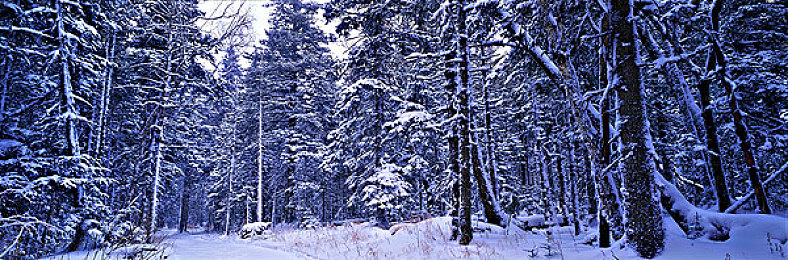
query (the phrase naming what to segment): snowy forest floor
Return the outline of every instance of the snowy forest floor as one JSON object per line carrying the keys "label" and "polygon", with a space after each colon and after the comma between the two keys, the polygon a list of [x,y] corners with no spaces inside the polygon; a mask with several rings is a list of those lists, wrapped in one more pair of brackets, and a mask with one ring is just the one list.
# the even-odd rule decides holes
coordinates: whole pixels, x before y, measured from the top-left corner
{"label": "snowy forest floor", "polygon": [[[363,225],[297,230],[280,230],[268,235],[245,240],[234,236],[226,237],[213,234],[171,234],[160,245],[168,259],[329,259],[333,260],[354,259],[564,259],[639,259],[632,250],[616,245],[609,249],[601,249],[583,243],[595,230],[583,230],[579,236],[574,236],[571,227],[556,227],[545,230],[524,231],[518,228],[505,229],[481,223],[473,223],[483,231],[475,233],[473,242],[468,246],[460,246],[450,239],[450,218],[434,218],[419,223],[396,226],[390,230],[398,230],[392,235],[391,231]],[[786,244],[769,241],[766,236],[759,237],[770,230],[788,229],[788,222],[781,226],[756,225],[745,233],[737,234],[725,242],[717,242],[701,239],[689,240],[670,218],[666,218],[666,250],[656,259],[788,259]],[[90,257],[89,252],[79,252],[56,257],[50,259],[103,259]]]}

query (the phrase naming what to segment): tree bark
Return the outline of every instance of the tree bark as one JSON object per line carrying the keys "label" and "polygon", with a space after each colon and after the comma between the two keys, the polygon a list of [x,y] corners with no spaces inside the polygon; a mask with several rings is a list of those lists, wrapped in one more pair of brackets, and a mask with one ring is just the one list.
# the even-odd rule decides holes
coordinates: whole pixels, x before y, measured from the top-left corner
{"label": "tree bark", "polygon": [[[720,154],[720,150],[717,132],[717,127],[714,118],[713,106],[711,103],[710,90],[711,78],[704,77],[699,83],[698,86],[703,111],[702,116],[704,120],[704,124],[706,135],[706,144],[708,152],[708,157],[711,170],[709,178],[712,184],[717,200],[718,212],[724,212],[731,204]],[[709,71],[713,70],[716,66],[713,52],[709,50],[709,56],[706,63],[706,69]]]}
{"label": "tree bark", "polygon": [[628,243],[641,257],[652,258],[659,254],[664,247],[664,231],[661,224],[660,209],[653,193],[655,185],[655,181],[653,176],[655,171],[654,158],[650,155],[653,151],[646,112],[645,93],[641,80],[640,70],[637,64],[639,58],[637,52],[633,16],[631,1],[627,0],[612,0],[610,7],[610,15],[615,41],[614,72],[620,80],[616,87],[620,103],[619,116],[622,120],[620,132],[621,145],[619,147],[622,158],[620,167],[622,178],[626,215],[628,219],[625,223]]}
{"label": "tree bark", "polygon": [[178,233],[182,233],[187,231],[188,224],[189,218],[189,203],[191,191],[191,180],[188,175],[183,177],[183,182],[180,193],[181,193],[179,218]]}
{"label": "tree bark", "polygon": [[257,169],[257,194],[256,217],[256,222],[262,222],[263,210],[263,179],[262,166],[263,162],[262,131],[263,131],[262,124],[263,109],[262,102],[262,90],[259,90],[258,111],[258,133],[257,144],[258,148]]}
{"label": "tree bark", "polygon": [[498,205],[496,199],[491,194],[488,183],[481,168],[481,163],[479,156],[478,146],[473,141],[471,152],[473,167],[473,174],[478,187],[478,195],[481,201],[484,211],[485,217],[488,223],[500,226],[505,226],[506,223],[503,223],[500,213],[500,209],[496,206]]}
{"label": "tree bark", "polygon": [[[759,213],[767,214],[771,214],[771,210],[758,173],[759,169],[752,151],[752,146],[748,130],[743,120],[743,116],[738,104],[738,100],[735,93],[734,84],[727,72],[727,63],[719,41],[720,31],[720,13],[725,0],[715,0],[712,5],[711,11],[712,33],[712,48],[709,59],[713,56],[716,61],[718,75],[725,90],[733,118],[735,133],[739,141],[739,145],[744,157],[747,169],[749,180],[755,194]],[[721,206],[719,211],[724,212]],[[730,207],[730,199],[727,206]]]}
{"label": "tree bark", "polygon": [[459,217],[460,201],[460,181],[457,175],[460,173],[459,154],[459,140],[457,130],[457,122],[455,121],[457,114],[455,94],[457,90],[457,71],[453,69],[457,66],[451,63],[456,57],[456,51],[448,51],[445,56],[446,67],[444,71],[444,76],[448,82],[444,86],[448,101],[447,115],[449,122],[449,130],[448,145],[450,177],[454,180],[452,183],[452,208],[450,214],[453,218],[452,239],[456,239],[459,235],[459,228],[460,221]]}
{"label": "tree bark", "polygon": [[[596,191],[599,197],[599,221],[600,247],[605,248],[610,247],[611,243],[611,232],[612,230],[616,240],[621,238],[622,234],[621,229],[623,222],[620,212],[620,207],[616,184],[611,175],[612,164],[612,155],[610,143],[610,109],[611,111],[609,92],[611,88],[609,79],[612,77],[612,72],[608,70],[610,50],[612,50],[610,36],[606,35],[602,38],[601,46],[602,46],[600,57],[600,85],[606,89],[603,93],[601,104],[601,112],[600,167],[602,170],[593,171]],[[610,32],[610,13],[605,13],[603,17],[602,24],[603,32]]]}
{"label": "tree bark", "polygon": [[[498,168],[497,159],[495,155],[496,147],[492,137],[492,126],[490,101],[489,92],[490,92],[489,85],[487,81],[487,70],[485,69],[482,74],[481,81],[483,87],[482,92],[482,97],[484,104],[484,138],[486,150],[485,167],[489,174],[489,178],[491,186],[491,194],[494,199],[499,199],[499,191],[497,177]],[[486,55],[485,48],[481,46],[482,66],[486,66],[485,59],[486,61]]]}
{"label": "tree bark", "polygon": [[473,238],[473,234],[471,226],[471,169],[472,165],[471,156],[471,105],[469,101],[470,96],[469,75],[469,64],[468,39],[466,21],[465,0],[458,0],[455,7],[457,12],[456,22],[457,30],[455,36],[457,43],[456,47],[458,54],[459,61],[457,68],[459,73],[457,95],[459,114],[458,120],[460,144],[460,156],[459,160],[460,168],[460,204],[459,219],[460,233],[459,244],[466,245],[470,243]]}

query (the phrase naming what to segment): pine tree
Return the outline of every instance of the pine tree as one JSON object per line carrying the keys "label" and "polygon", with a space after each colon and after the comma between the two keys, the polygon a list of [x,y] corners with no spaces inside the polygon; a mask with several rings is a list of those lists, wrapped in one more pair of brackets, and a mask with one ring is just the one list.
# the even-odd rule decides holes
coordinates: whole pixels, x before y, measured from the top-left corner
{"label": "pine tree", "polygon": [[275,205],[272,211],[283,211],[282,219],[273,214],[272,219],[280,219],[288,223],[314,218],[318,208],[306,200],[321,191],[320,186],[326,184],[318,178],[323,149],[330,122],[328,117],[332,102],[332,91],[335,78],[332,70],[334,65],[327,48],[323,46],[330,39],[314,25],[313,17],[317,9],[316,5],[293,0],[275,1],[276,8],[271,21],[272,27],[267,32],[269,38],[261,42],[263,46],[259,48],[251,55],[252,63],[247,80],[254,90],[251,99],[260,100],[258,110],[267,112],[257,115],[263,122],[255,122],[262,134],[271,138],[259,137],[276,143],[274,150],[267,152],[273,158],[264,164],[275,166],[271,178],[274,189],[273,194],[275,202],[281,201],[284,208],[279,209]]}

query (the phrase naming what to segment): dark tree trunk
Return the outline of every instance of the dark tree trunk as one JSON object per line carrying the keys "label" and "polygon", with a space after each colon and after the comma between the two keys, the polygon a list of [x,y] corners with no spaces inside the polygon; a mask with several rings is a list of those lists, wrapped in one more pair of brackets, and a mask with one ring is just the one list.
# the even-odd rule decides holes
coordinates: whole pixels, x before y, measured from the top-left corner
{"label": "dark tree trunk", "polygon": [[469,244],[473,238],[471,223],[471,170],[472,165],[471,156],[471,134],[470,130],[471,124],[471,105],[469,101],[470,96],[469,75],[469,68],[468,37],[466,27],[466,21],[465,0],[459,0],[456,7],[457,15],[456,20],[457,30],[455,36],[458,44],[456,46],[458,52],[459,58],[458,70],[459,74],[459,84],[457,92],[457,98],[460,115],[458,122],[460,138],[460,156],[459,160],[460,168],[460,208],[459,217],[460,233],[459,244],[464,245]]}
{"label": "dark tree trunk", "polygon": [[[486,80],[487,78],[487,70],[484,70],[481,78],[483,87],[483,92],[482,97],[484,104],[484,117],[486,157],[486,167],[489,174],[489,178],[491,186],[491,194],[494,199],[499,199],[499,192],[497,176],[497,167],[498,169],[497,159],[495,155],[497,148],[493,139],[492,130],[491,110],[489,93],[490,91],[489,86]],[[485,48],[482,46],[481,51],[483,61],[482,66],[487,66],[484,62],[486,59],[486,55]]]}
{"label": "dark tree trunk", "polygon": [[[616,198],[609,179],[605,177],[609,174],[605,172],[597,171],[598,175],[596,181],[601,188],[597,191],[601,202],[601,211],[599,215],[599,223],[600,247],[605,248],[610,247],[611,243],[610,232],[610,225],[608,221],[608,217],[613,217],[618,207]],[[601,127],[602,131],[601,146],[601,161],[600,168],[607,168],[611,162],[610,135],[610,103],[609,98],[603,96],[602,107],[602,112]]]}
{"label": "dark tree trunk", "polygon": [[189,204],[191,188],[191,181],[188,176],[184,176],[183,184],[181,190],[181,194],[179,218],[178,233],[182,233],[187,231],[188,224],[189,218]]}
{"label": "dark tree trunk", "polygon": [[[459,156],[460,151],[459,144],[459,140],[457,130],[457,122],[449,122],[448,137],[449,168],[452,180],[452,206],[450,214],[453,218],[452,223],[452,241],[459,236],[460,220],[459,210],[461,206],[460,199],[460,182],[459,175],[460,171]],[[456,101],[455,97],[457,89],[457,72],[454,68],[456,67],[452,62],[457,56],[457,51],[448,51],[445,56],[445,61],[446,67],[444,71],[444,76],[446,79],[445,90],[449,104],[447,110],[447,118],[454,119],[457,115]]]}
{"label": "dark tree trunk", "polygon": [[[757,201],[759,212],[765,214],[772,214],[758,172],[758,166],[751,150],[752,146],[747,127],[743,121],[743,116],[736,97],[732,83],[727,71],[727,63],[718,38],[712,38],[712,51],[709,58],[713,55],[716,61],[718,75],[725,90],[733,118],[735,133],[739,141],[739,145],[744,157],[747,168],[748,176]],[[717,37],[719,35],[720,25],[720,14],[724,0],[718,0],[713,2],[711,12],[712,30]],[[725,212],[721,207],[720,212]],[[727,205],[730,206],[730,200]]]}
{"label": "dark tree trunk", "polygon": [[[600,54],[600,85],[605,88],[608,88],[603,95],[601,107],[601,133],[600,146],[601,150],[600,159],[600,169],[596,169],[595,187],[599,198],[599,223],[600,247],[605,248],[610,247],[611,243],[611,232],[614,231],[615,239],[619,239],[622,235],[620,231],[623,222],[619,210],[620,207],[616,192],[615,182],[610,176],[609,170],[606,171],[601,169],[612,169],[612,155],[610,141],[610,112],[611,108],[610,103],[610,91],[608,78],[612,75],[608,70],[610,43],[610,37],[606,35],[602,39],[602,50]],[[610,32],[610,22],[609,13],[605,13],[602,22],[602,27],[604,32]],[[614,229],[611,229],[611,221]]]}
{"label": "dark tree trunk", "polygon": [[478,187],[478,195],[481,201],[484,210],[484,214],[487,221],[489,223],[500,226],[504,226],[502,218],[499,214],[498,209],[495,207],[497,202],[488,189],[488,185],[481,168],[481,162],[479,156],[478,145],[472,144],[471,154],[473,166],[473,174]]}
{"label": "dark tree trunk", "polygon": [[87,234],[83,228],[81,223],[79,223],[76,228],[76,231],[74,236],[72,240],[67,247],[65,251],[68,252],[73,252],[79,250],[84,241]]}
{"label": "dark tree trunk", "polygon": [[294,214],[292,205],[293,201],[292,201],[294,194],[291,188],[293,184],[291,177],[294,170],[294,166],[295,162],[289,161],[288,160],[286,168],[285,185],[284,190],[285,188],[282,205],[283,207],[282,223],[291,223],[294,217],[293,216]]}
{"label": "dark tree trunk", "polygon": [[571,195],[569,195],[569,199],[571,203],[572,222],[574,230],[574,235],[576,236],[580,235],[579,211],[578,190],[578,175],[576,171],[576,165],[575,148],[577,145],[575,140],[570,140],[571,143],[569,153],[570,159],[569,157],[568,172],[569,190]]}
{"label": "dark tree trunk", "polygon": [[615,41],[615,63],[614,70],[620,80],[616,87],[620,103],[619,116],[624,120],[621,124],[620,134],[621,144],[619,150],[622,157],[620,170],[621,169],[626,215],[628,219],[625,223],[628,243],[641,257],[652,258],[659,254],[664,247],[664,232],[661,222],[660,208],[653,194],[655,183],[654,176],[654,159],[649,153],[653,151],[653,147],[649,147],[650,137],[648,121],[646,114],[645,94],[637,61],[638,56],[633,25],[631,0],[612,0],[610,7],[610,15]]}
{"label": "dark tree trunk", "polygon": [[[84,219],[81,219],[79,223],[75,227],[76,231],[71,241],[64,251],[69,252],[73,252],[79,250],[85,241],[85,237],[87,236],[87,232],[85,231],[83,226],[84,222]],[[72,198],[71,206],[77,209],[82,208],[82,205],[80,197],[80,190],[77,188],[72,188],[68,190]]]}
{"label": "dark tree trunk", "polygon": [[[724,212],[731,204],[720,154],[720,150],[717,132],[717,127],[714,121],[714,117],[713,106],[711,105],[710,88],[711,78],[703,78],[698,85],[700,95],[701,105],[703,110],[702,114],[706,135],[706,144],[708,151],[708,157],[711,170],[709,178],[714,190],[717,201],[719,212]],[[713,57],[713,53],[711,50],[707,59],[706,66],[707,70],[713,70],[716,65]]]}

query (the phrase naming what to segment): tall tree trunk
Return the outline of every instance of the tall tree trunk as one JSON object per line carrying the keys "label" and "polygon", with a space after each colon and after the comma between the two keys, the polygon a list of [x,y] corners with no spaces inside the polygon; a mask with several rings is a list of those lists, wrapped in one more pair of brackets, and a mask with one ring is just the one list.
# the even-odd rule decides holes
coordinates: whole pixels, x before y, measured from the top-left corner
{"label": "tall tree trunk", "polygon": [[602,104],[601,129],[602,136],[600,141],[601,151],[601,170],[596,171],[597,175],[595,179],[597,190],[600,200],[599,228],[600,238],[600,247],[605,248],[610,247],[611,243],[610,232],[610,224],[609,220],[613,220],[614,227],[620,227],[621,224],[618,212],[620,201],[615,191],[616,190],[615,183],[610,173],[612,166],[610,140],[610,102],[609,97],[603,96]]}
{"label": "tall tree trunk", "polygon": [[258,102],[258,131],[257,144],[258,148],[257,169],[257,195],[256,222],[262,222],[263,208],[263,179],[262,166],[263,162],[262,131],[263,131],[262,124],[262,113],[263,109],[262,102],[262,91],[260,91],[260,96]]}
{"label": "tall tree trunk", "polygon": [[[72,83],[71,66],[72,48],[63,21],[66,18],[63,12],[66,12],[61,5],[60,1],[55,1],[55,7],[57,14],[57,18],[58,52],[61,67],[59,78],[60,104],[60,110],[61,116],[65,121],[65,136],[66,148],[63,155],[67,157],[74,157],[81,160],[81,155],[78,132],[77,131],[77,120],[79,117],[79,111],[75,102],[76,97]],[[85,220],[83,216],[78,216],[79,220],[73,237],[66,249],[67,252],[77,251],[83,243],[87,234],[83,227]],[[76,188],[70,188],[68,193],[72,193],[72,197],[71,206],[75,209],[81,211],[85,210],[82,204],[83,184],[79,184]],[[74,178],[85,178],[83,174],[79,172],[80,176],[68,176]]]}
{"label": "tall tree trunk", "polygon": [[[717,132],[717,127],[714,121],[714,116],[713,107],[711,103],[710,90],[711,79],[705,78],[699,82],[698,87],[701,99],[701,104],[703,108],[703,116],[706,135],[706,144],[708,152],[708,157],[711,170],[709,178],[713,188],[717,201],[718,211],[723,212],[732,204],[729,195],[724,172],[720,155],[720,150]],[[715,68],[713,54],[710,50],[707,60],[707,70],[712,70]]]}
{"label": "tall tree trunk", "polygon": [[271,218],[271,220],[272,226],[276,226],[278,224],[277,219],[277,205],[279,193],[277,190],[274,190],[274,192],[272,198]]}
{"label": "tall tree trunk", "polygon": [[[725,0],[714,0],[711,9],[712,35],[712,48],[709,59],[713,56],[716,62],[717,72],[726,93],[733,118],[735,133],[739,141],[739,145],[744,157],[750,182],[756,197],[759,213],[768,214],[772,214],[758,173],[759,169],[752,151],[752,145],[747,127],[743,121],[743,116],[735,93],[734,84],[728,73],[726,60],[719,41],[720,31],[720,13]],[[719,211],[724,212],[721,207]],[[730,206],[730,201],[728,201],[728,206]]]}
{"label": "tall tree trunk", "polygon": [[76,107],[74,91],[71,80],[71,71],[70,67],[72,51],[63,23],[63,19],[65,19],[60,1],[55,1],[57,13],[57,25],[59,44],[59,53],[61,65],[60,80],[59,84],[61,100],[60,104],[63,116],[65,120],[66,156],[80,156],[80,148],[76,122],[79,113]]}
{"label": "tall tree trunk", "polygon": [[[234,197],[233,199],[234,193],[233,182],[235,167],[236,169],[235,152],[234,142],[231,146],[231,163],[230,168],[228,172],[227,178],[228,192],[226,201],[225,212],[226,213],[225,220],[225,227],[224,234],[229,235],[231,228],[231,217],[233,205]],[[235,131],[233,128],[233,136]],[[236,141],[232,138],[233,142]]]}
{"label": "tall tree trunk", "polygon": [[[491,193],[493,198],[497,200],[499,196],[498,182],[497,178],[498,166],[497,159],[495,155],[497,148],[491,134],[492,130],[492,125],[491,114],[489,82],[487,80],[487,74],[488,70],[484,69],[481,77],[482,91],[482,97],[484,104],[484,139],[486,151],[485,160],[485,167],[489,174],[489,178],[491,186]],[[486,67],[486,55],[485,48],[481,46],[482,66]]]}
{"label": "tall tree trunk", "polygon": [[[487,165],[483,164],[481,150],[479,149],[480,143],[479,133],[476,131],[471,131],[469,138],[471,143],[471,162],[473,166],[473,173],[478,189],[478,195],[484,210],[485,217],[488,223],[500,226],[505,226],[498,201],[497,200],[495,189],[495,176],[489,162],[490,159],[488,151]],[[476,121],[476,114],[472,106],[469,105],[469,124],[472,129],[478,129]],[[469,81],[468,86],[470,103],[475,103],[475,99],[472,91],[473,89]],[[487,97],[487,90],[484,79],[480,82],[483,84],[485,104]],[[485,131],[487,134],[486,139],[489,147],[489,133]],[[485,117],[489,117],[489,113],[485,112]]]}
{"label": "tall tree trunk", "polygon": [[[611,243],[611,230],[615,240],[621,239],[623,222],[620,210],[620,199],[617,192],[618,188],[611,172],[613,171],[612,160],[610,126],[610,96],[612,72],[608,70],[611,45],[610,36],[606,35],[602,38],[600,56],[599,73],[600,85],[605,88],[601,102],[601,127],[600,152],[600,169],[591,169],[595,184],[595,188],[599,198],[599,221],[600,247],[605,248],[610,247]],[[603,32],[610,32],[610,14],[605,12],[602,22]]]}
{"label": "tall tree trunk", "polygon": [[285,176],[285,181],[283,193],[283,199],[282,204],[283,208],[282,217],[282,223],[291,223],[293,220],[293,208],[292,206],[294,193],[293,188],[293,177],[295,170],[295,162],[293,158],[288,158],[286,164]]}
{"label": "tall tree trunk", "polygon": [[664,231],[662,227],[660,209],[653,193],[655,185],[654,175],[655,171],[654,158],[650,155],[653,151],[648,121],[646,114],[645,93],[641,80],[640,70],[637,64],[639,58],[635,37],[635,33],[631,0],[612,0],[610,7],[611,25],[613,29],[615,42],[614,46],[614,72],[620,80],[616,87],[620,104],[618,116],[622,119],[620,133],[621,144],[619,150],[622,157],[620,167],[625,198],[625,210],[627,219],[625,223],[628,242],[638,253],[641,257],[652,258],[659,254],[664,247]]}
{"label": "tall tree trunk", "polygon": [[457,12],[456,22],[457,30],[454,37],[457,42],[456,48],[458,53],[459,62],[457,67],[459,76],[458,81],[457,97],[459,110],[459,115],[458,119],[460,144],[460,156],[459,160],[460,168],[460,202],[459,219],[460,233],[459,244],[466,245],[470,243],[473,238],[471,223],[471,169],[472,165],[471,156],[471,111],[469,77],[469,58],[468,39],[466,23],[466,19],[465,0],[458,0],[455,7]]}
{"label": "tall tree trunk", "polygon": [[[597,198],[597,193],[595,185],[596,181],[594,178],[591,160],[591,157],[586,153],[583,157],[584,165],[585,177],[583,178],[586,192],[586,196],[588,200],[588,209],[587,214],[596,215],[598,212],[598,205],[599,201]],[[609,235],[609,229],[608,231],[608,237]]]}
{"label": "tall tree trunk", "polygon": [[[711,103],[712,98],[710,92],[711,78],[705,75],[698,84],[699,94],[700,92],[701,105],[703,109],[702,115],[706,136],[706,145],[708,152],[708,157],[711,170],[709,178],[713,188],[717,200],[718,212],[724,212],[731,204],[731,202],[722,163],[716,124],[714,121],[714,107]],[[716,67],[716,59],[713,50],[709,50],[706,62],[706,71],[713,71]]]}
{"label": "tall tree trunk", "polygon": [[159,125],[159,127],[155,130],[154,135],[154,149],[155,153],[154,158],[154,181],[152,187],[152,197],[151,212],[150,231],[155,232],[157,225],[158,211],[159,193],[159,189],[161,180],[161,166],[163,158],[163,155],[161,150],[163,137],[163,125]]}
{"label": "tall tree trunk", "polygon": [[[546,149],[543,141],[547,139],[549,135],[543,130],[537,138],[536,146],[534,148],[535,151],[539,151],[540,160],[539,165],[540,174],[537,175],[539,185],[541,200],[545,217],[549,219],[553,217],[552,204],[551,188],[549,167],[550,163],[550,157]],[[543,116],[539,115],[539,119],[544,120]],[[542,114],[541,105],[539,113]]]}
{"label": "tall tree trunk", "polygon": [[444,75],[446,82],[444,89],[447,95],[448,104],[447,113],[447,120],[449,120],[448,138],[448,152],[449,159],[448,166],[452,181],[451,187],[452,201],[452,206],[450,214],[453,217],[452,222],[452,240],[457,239],[460,231],[460,218],[459,211],[461,206],[460,199],[460,177],[459,179],[460,169],[459,156],[460,150],[457,123],[456,93],[457,91],[457,73],[456,66],[453,62],[456,58],[457,54],[456,50],[450,50],[444,55],[445,64]]}
{"label": "tall tree trunk", "polygon": [[98,109],[93,111],[97,112],[94,115],[96,128],[92,133],[89,151],[93,153],[94,157],[101,158],[102,146],[104,141],[106,118],[108,110],[110,91],[112,87],[114,68],[112,64],[116,39],[116,34],[113,30],[112,37],[107,41],[107,45],[105,48],[105,52],[106,58],[109,64],[105,69],[101,92],[98,96]]}
{"label": "tall tree trunk", "polygon": [[174,44],[173,41],[173,27],[171,19],[168,23],[168,45],[167,56],[165,62],[165,77],[163,86],[159,90],[159,97],[157,101],[157,107],[155,113],[154,124],[152,134],[154,154],[154,181],[152,189],[151,218],[149,231],[156,232],[158,214],[159,194],[159,189],[161,180],[161,171],[163,158],[162,147],[164,144],[164,115],[165,103],[168,96],[167,92],[171,89],[172,79],[172,60]]}

